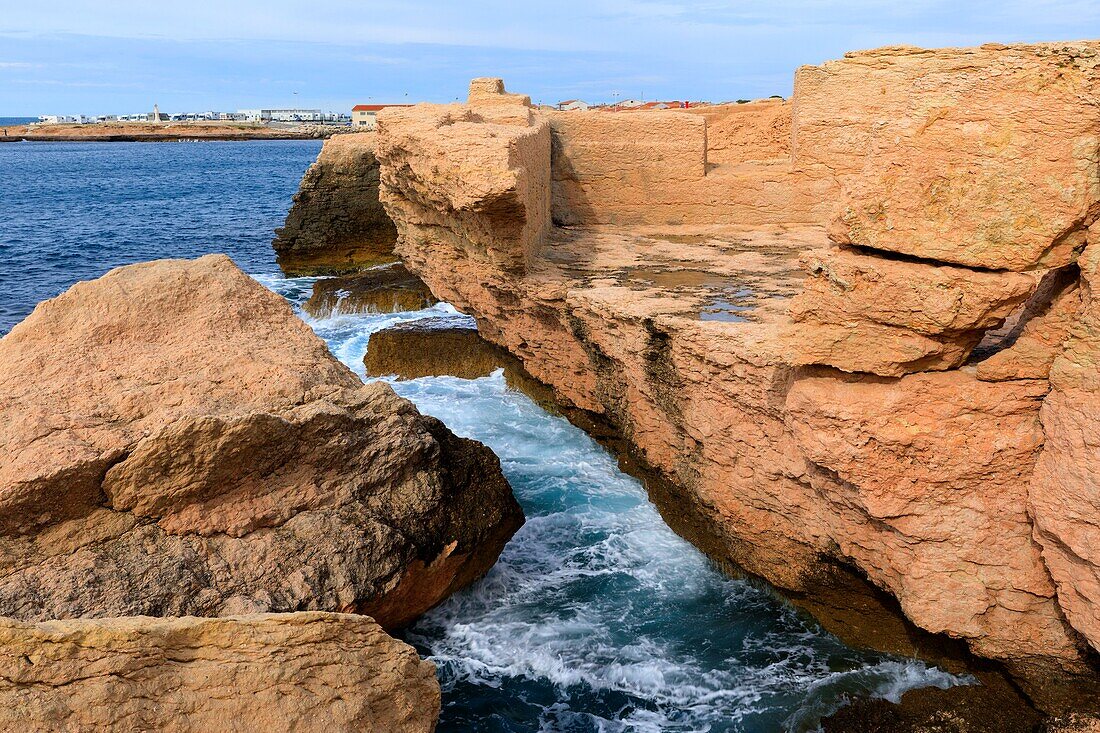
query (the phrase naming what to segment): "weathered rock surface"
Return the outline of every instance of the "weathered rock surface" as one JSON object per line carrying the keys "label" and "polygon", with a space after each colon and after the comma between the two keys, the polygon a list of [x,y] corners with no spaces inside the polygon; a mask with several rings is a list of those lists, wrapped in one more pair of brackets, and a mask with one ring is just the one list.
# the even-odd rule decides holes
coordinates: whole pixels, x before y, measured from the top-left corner
{"label": "weathered rock surface", "polygon": [[968,268],[902,261],[836,248],[811,252],[802,258],[802,265],[810,274],[801,293],[791,301],[790,315],[798,325],[789,337],[792,345],[791,363],[804,365],[813,364],[833,366],[848,372],[869,372],[886,376],[899,376],[916,371],[953,369],[963,363],[988,329],[995,328],[1034,291],[1038,279],[1024,273],[977,271]]}
{"label": "weathered rock surface", "polygon": [[1100,299],[1100,226],[1090,229],[1089,244],[1081,258],[1081,310],[1063,350],[1054,361],[1050,371],[1051,394],[1043,402],[1041,417],[1047,440],[1031,481],[1029,508],[1034,518],[1036,539],[1042,547],[1043,557],[1058,590],[1058,601],[1070,624],[1095,648],[1100,650]]}
{"label": "weathered rock surface", "polygon": [[910,47],[893,47],[848,54],[844,59],[797,71],[794,102],[796,164],[810,175],[830,171],[841,186],[840,206],[830,230],[835,240],[939,261],[986,268],[1019,270],[1070,264],[1084,242],[1084,230],[1100,213],[1100,170],[1097,166],[1100,122],[1100,41],[929,50]]}
{"label": "weathered rock surface", "polygon": [[430,318],[398,324],[371,334],[370,342],[364,360],[366,372],[371,376],[395,375],[403,379],[447,375],[467,379],[474,379],[486,376],[514,359],[507,351],[483,339],[472,324],[455,325],[452,318]]}
{"label": "weathered rock surface", "polygon": [[379,313],[420,310],[434,305],[437,301],[423,282],[398,262],[389,265],[373,267],[361,273],[347,276],[321,279],[314,283],[311,296],[303,307],[306,313],[315,318],[357,313]]}
{"label": "weathered rock surface", "polygon": [[[1039,706],[1057,710],[1096,682],[1082,632],[1091,621],[1073,621],[1068,608],[1094,609],[1087,573],[1065,567],[1064,585],[1080,584],[1077,601],[1065,600],[1046,545],[1032,477],[1058,415],[1043,403],[1049,388],[1038,363],[1060,351],[1072,287],[1017,270],[1053,261],[1028,254],[1028,240],[1071,258],[1079,247],[1063,247],[1096,204],[1077,152],[1088,143],[1083,132],[1071,151],[1036,143],[1049,160],[1030,161],[1029,127],[1009,146],[1020,161],[991,153],[991,164],[961,141],[953,153],[960,169],[972,162],[1026,180],[1047,173],[1066,196],[1033,206],[1047,217],[1046,224],[984,233],[979,188],[947,191],[948,211],[969,207],[956,230],[941,232],[945,250],[909,248],[935,229],[899,187],[903,211],[914,211],[915,222],[899,226],[898,257],[877,239],[863,248],[827,248],[826,217],[803,201],[823,197],[836,209],[883,167],[927,151],[906,127],[895,144],[855,145],[894,97],[864,93],[845,106],[806,85],[817,72],[803,69],[792,108],[794,144],[782,187],[749,225],[728,223],[729,208],[709,208],[711,192],[692,183],[697,171],[714,186],[706,139],[669,137],[678,124],[688,131],[702,117],[670,112],[648,121],[666,134],[647,137],[644,115],[564,113],[549,116],[553,149],[550,165],[553,221],[572,225],[551,229],[541,243],[529,238],[478,236],[518,230],[523,207],[495,208],[499,188],[471,186],[435,171],[465,160],[479,135],[485,146],[500,145],[495,124],[478,120],[477,104],[409,109],[380,126],[381,197],[399,229],[398,253],[436,294],[476,317],[481,335],[515,354],[531,374],[555,388],[559,400],[609,420],[676,489],[673,499],[707,523],[708,551],[791,591],[812,593],[835,562],[852,568],[897,598],[905,615],[921,628],[965,640],[974,652],[1006,662]],[[887,51],[839,63],[857,86],[892,65],[926,57],[935,74],[905,87],[912,108],[934,103],[938,88],[972,90],[991,104],[986,127],[994,126],[1009,97],[1032,94],[1021,108],[1052,104],[1049,87],[1025,88],[1009,73],[1003,98],[993,94],[999,82],[931,53]],[[1009,380],[986,381],[964,364],[977,344],[1003,330],[1002,353],[1021,354]],[[1048,519],[1049,534],[1078,538],[1092,530],[1071,511]],[[1010,65],[1039,58],[1025,73],[1045,80],[1050,60],[1037,50],[1006,50]],[[471,236],[467,217],[437,204],[453,196],[484,218]],[[1088,516],[1090,499],[1053,492],[1051,502],[1073,502]],[[995,246],[1006,230],[1020,236],[1018,252]],[[1049,346],[1042,359],[1023,356],[1029,341]],[[982,245],[969,254],[949,247],[954,238]],[[529,157],[522,172],[529,183],[543,179]],[[447,118],[463,121],[461,137],[437,123]],[[1074,60],[1066,67],[1064,84],[1079,84]],[[854,121],[849,129],[836,121],[839,108]],[[518,174],[506,178],[509,191],[519,192]],[[832,83],[828,64],[814,83]],[[655,201],[647,214],[640,205],[649,192]],[[799,282],[799,259],[812,275]],[[981,112],[967,100],[968,120]],[[749,146],[725,146],[725,157]],[[976,256],[999,251],[1001,260]]]}
{"label": "weathered rock surface", "polygon": [[283,227],[277,231],[273,244],[280,267],[291,276],[347,272],[394,260],[393,249],[397,231],[378,199],[378,167],[374,152],[374,132],[331,136],[324,144],[318,159],[305,174]]}
{"label": "weathered rock surface", "polygon": [[976,374],[980,380],[1001,381],[1013,379],[1047,379],[1051,365],[1062,349],[1078,316],[1080,305],[1079,270],[1075,265],[1048,272],[1043,278],[1036,292],[1019,313],[1007,320],[1008,331],[1003,334],[987,334],[987,338],[993,336],[999,349],[976,365]]}
{"label": "weathered rock surface", "polygon": [[482,445],[459,438],[381,384],[366,385],[334,358],[285,301],[246,276],[222,255],[190,261],[162,261],[121,268],[44,303],[0,341],[0,453],[0,614],[26,620],[87,616],[162,615],[212,616],[265,611],[325,610],[368,612],[386,627],[399,627],[486,571],[523,518],[494,456]]}
{"label": "weathered rock surface", "polygon": [[294,613],[230,617],[225,619],[128,617],[27,623],[0,618],[0,727],[13,731],[150,731],[212,733],[235,731],[360,731],[378,733],[431,733],[440,709],[440,692],[432,663],[420,660],[414,649],[388,635],[367,617],[320,613]]}
{"label": "weathered rock surface", "polygon": [[468,105],[417,105],[411,108],[386,110],[378,119],[378,157],[403,161],[404,168],[386,167],[381,174],[385,180],[380,193],[391,216],[400,218],[406,226],[418,228],[426,236],[448,237],[450,242],[464,248],[470,255],[507,271],[522,272],[532,251],[543,243],[550,223],[550,135],[548,123],[535,117],[528,98],[504,93],[499,80],[474,80]]}

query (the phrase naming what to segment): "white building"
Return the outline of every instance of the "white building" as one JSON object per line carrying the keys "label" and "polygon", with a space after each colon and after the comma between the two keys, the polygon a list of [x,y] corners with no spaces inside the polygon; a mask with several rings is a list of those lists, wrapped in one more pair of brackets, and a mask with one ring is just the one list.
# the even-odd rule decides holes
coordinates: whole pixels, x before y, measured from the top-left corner
{"label": "white building", "polygon": [[250,110],[239,110],[246,120],[256,122],[324,122],[324,116],[320,110],[310,109],[252,109]]}
{"label": "white building", "polygon": [[591,107],[585,101],[573,99],[575,100],[568,100],[557,103],[558,109],[563,111],[576,110],[586,111]]}

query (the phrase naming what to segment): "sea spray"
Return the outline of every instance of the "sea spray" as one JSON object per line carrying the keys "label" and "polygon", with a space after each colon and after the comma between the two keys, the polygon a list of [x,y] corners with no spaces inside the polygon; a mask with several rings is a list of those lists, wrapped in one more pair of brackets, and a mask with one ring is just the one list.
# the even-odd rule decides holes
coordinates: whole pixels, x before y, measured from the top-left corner
{"label": "sea spray", "polygon": [[[580,430],[507,387],[501,372],[474,381],[442,376],[390,383],[425,412],[441,418],[454,432],[483,441],[495,451],[529,519],[485,579],[428,613],[405,636],[438,666],[445,699],[439,731],[808,731],[854,696],[878,696],[896,701],[907,689],[972,683],[916,661],[852,650],[763,588],[722,575],[700,553],[666,527],[638,481],[622,473],[613,457]],[[338,357],[360,374],[370,334],[398,322],[442,316],[467,324],[470,320],[445,303],[422,311],[386,314],[342,314],[307,320]],[[312,280],[264,277],[260,280],[299,305],[309,296]]]}

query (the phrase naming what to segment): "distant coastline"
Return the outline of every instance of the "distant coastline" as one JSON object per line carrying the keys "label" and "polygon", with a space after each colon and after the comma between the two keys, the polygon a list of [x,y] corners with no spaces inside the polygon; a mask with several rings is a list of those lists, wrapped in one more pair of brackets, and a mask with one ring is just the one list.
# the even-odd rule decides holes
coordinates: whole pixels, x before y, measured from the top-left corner
{"label": "distant coastline", "polygon": [[340,132],[351,132],[350,128],[331,125],[307,124],[279,127],[251,123],[210,121],[202,122],[63,124],[28,124],[25,118],[0,118],[0,123],[10,120],[17,122],[0,126],[0,142],[35,141],[76,142],[154,142],[191,140],[228,141],[251,140],[296,140],[325,138]]}

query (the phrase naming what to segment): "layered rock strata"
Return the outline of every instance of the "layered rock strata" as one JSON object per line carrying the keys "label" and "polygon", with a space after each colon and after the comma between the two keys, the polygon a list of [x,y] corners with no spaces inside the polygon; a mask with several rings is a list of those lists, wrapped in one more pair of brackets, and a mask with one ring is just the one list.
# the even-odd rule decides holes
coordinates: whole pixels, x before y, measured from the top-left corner
{"label": "layered rock strata", "polygon": [[96,616],[212,616],[269,611],[321,610],[368,613],[389,629],[401,626],[485,572],[524,519],[495,457],[485,446],[455,436],[380,383],[365,385],[333,356],[283,299],[248,278],[224,255],[189,261],[160,261],[121,268],[45,302],[0,341],[0,453],[0,614],[26,620]]}
{"label": "layered rock strata", "polygon": [[440,692],[432,663],[420,660],[413,648],[388,636],[373,620],[360,616],[307,612],[232,617],[219,619],[171,618],[85,619],[28,623],[0,618],[0,723],[5,730],[34,732],[112,730],[184,732],[249,731],[363,731],[369,733],[431,733],[440,709]]}
{"label": "layered rock strata", "polygon": [[[1100,113],[1096,107],[1098,43],[932,50],[889,48],[798,71],[794,100],[749,112],[538,113],[513,96],[487,94],[482,83],[465,105],[419,106],[379,116],[380,197],[399,228],[398,253],[438,296],[476,317],[482,336],[506,348],[566,402],[609,419],[710,525],[714,553],[788,590],[811,591],[835,562],[852,568],[897,598],[904,613],[921,628],[963,639],[975,653],[1006,662],[1039,703],[1053,710],[1082,689],[1095,689],[1095,556],[1089,423],[1095,351],[1089,324],[1088,257],[1077,262],[1099,208]],[[728,127],[712,164],[706,128],[727,115],[760,126],[760,145],[735,144]],[[790,146],[773,143],[785,111],[790,113]],[[532,187],[549,188],[550,208],[546,213]],[[970,362],[995,354],[985,367]]]}
{"label": "layered rock strata", "polygon": [[279,265],[287,275],[292,276],[349,272],[394,260],[393,247],[397,231],[378,200],[378,167],[374,152],[374,132],[334,135],[326,141],[317,160],[306,172],[283,227],[277,231],[273,244]]}

